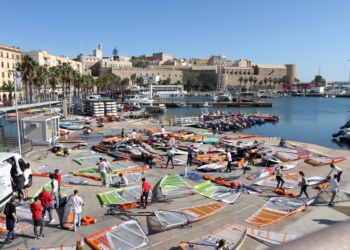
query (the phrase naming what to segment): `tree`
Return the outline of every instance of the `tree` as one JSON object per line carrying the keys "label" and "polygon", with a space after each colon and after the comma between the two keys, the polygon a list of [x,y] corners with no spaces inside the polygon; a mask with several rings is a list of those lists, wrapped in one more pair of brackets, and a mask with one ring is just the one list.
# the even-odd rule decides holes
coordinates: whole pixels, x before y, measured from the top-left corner
{"label": "tree", "polygon": [[182,85],[181,81],[177,80],[179,81],[176,81],[175,85]]}
{"label": "tree", "polygon": [[241,85],[244,80],[244,79],[241,75],[238,80],[240,84],[240,91],[241,89]]}
{"label": "tree", "polygon": [[171,78],[169,77],[165,80],[163,80],[163,85],[170,85],[171,83]]}
{"label": "tree", "polygon": [[266,76],[263,80],[263,81],[265,85],[265,89],[266,89],[267,81],[268,83],[268,78]]}
{"label": "tree", "polygon": [[250,89],[251,91],[251,86],[254,79],[253,76],[250,76],[248,80],[249,80],[250,84]]}
{"label": "tree", "polygon": [[[48,73],[46,67],[41,65],[37,67],[35,79],[34,77],[33,81],[34,83],[37,88],[37,98],[39,95],[40,97],[41,87],[45,85],[46,82],[46,78]],[[45,96],[46,94],[46,86],[45,88]]]}
{"label": "tree", "polygon": [[4,81],[2,86],[0,88],[1,91],[7,92],[9,93],[8,97],[9,95],[9,101],[11,105],[12,101],[11,103],[12,99],[12,94],[15,90],[14,86],[14,82],[9,80],[6,82]]}
{"label": "tree", "polygon": [[64,62],[60,68],[61,72],[62,86],[62,98],[64,99],[67,94],[67,84],[70,92],[70,81],[72,77],[73,71],[72,67],[67,63]]}
{"label": "tree", "polygon": [[278,78],[277,81],[280,86],[282,82],[282,79],[280,78]]}
{"label": "tree", "polygon": [[258,80],[256,77],[253,77],[254,87],[255,91],[256,89],[256,84]]}
{"label": "tree", "polygon": [[[55,92],[57,86],[61,81],[61,71],[59,67],[58,66],[54,66],[49,68],[49,83],[51,86],[53,94],[53,97],[56,93]],[[49,94],[50,96],[50,93]]]}
{"label": "tree", "polygon": [[134,57],[133,55],[131,58],[132,61],[135,61],[136,59],[135,55]]}
{"label": "tree", "polygon": [[249,79],[246,77],[245,77],[243,81],[244,81],[245,85],[245,89],[246,89],[246,85]]}
{"label": "tree", "polygon": [[257,83],[260,85],[260,89],[263,83],[263,80],[261,80]]}
{"label": "tree", "polygon": [[142,77],[138,77],[140,78],[136,78],[138,79],[136,80],[140,87],[144,84],[144,78]]}
{"label": "tree", "polygon": [[135,73],[133,75],[132,73],[130,77],[132,84],[133,85],[134,85],[134,81],[135,83],[137,77]]}
{"label": "tree", "polygon": [[32,102],[32,92],[30,88],[29,87],[33,84],[33,80],[35,76],[36,72],[37,63],[33,60],[33,58],[28,55],[24,55],[23,57],[22,55],[22,61],[21,63],[17,63],[17,71],[21,71],[21,77],[25,84],[25,92],[26,104],[28,104]]}
{"label": "tree", "polygon": [[112,54],[115,58],[118,54],[118,51],[116,47],[115,46],[112,52]]}
{"label": "tree", "polygon": [[186,84],[187,90],[188,91],[192,91],[192,90],[198,83],[198,81],[196,77],[190,77],[187,82]]}
{"label": "tree", "polygon": [[270,88],[271,86],[272,81],[273,83],[273,78],[271,77],[269,77],[268,80],[270,84]]}
{"label": "tree", "polygon": [[278,82],[277,78],[273,78],[274,88],[275,90],[276,86],[277,82]]}

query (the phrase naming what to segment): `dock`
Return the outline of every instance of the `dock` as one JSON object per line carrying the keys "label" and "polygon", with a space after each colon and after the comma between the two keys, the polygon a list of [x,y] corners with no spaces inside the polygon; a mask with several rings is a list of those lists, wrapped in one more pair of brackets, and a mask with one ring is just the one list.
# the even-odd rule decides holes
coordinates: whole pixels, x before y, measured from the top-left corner
{"label": "dock", "polygon": [[[266,102],[258,101],[260,102],[252,101],[254,102],[249,102],[243,101],[245,102],[208,102],[208,105],[211,105],[217,107],[272,107],[272,102]],[[154,102],[153,105],[155,106],[159,104],[165,104],[167,108],[168,107],[177,107],[178,102]],[[187,105],[192,105],[192,107],[202,107],[201,104],[202,106],[204,102],[186,102]]]}

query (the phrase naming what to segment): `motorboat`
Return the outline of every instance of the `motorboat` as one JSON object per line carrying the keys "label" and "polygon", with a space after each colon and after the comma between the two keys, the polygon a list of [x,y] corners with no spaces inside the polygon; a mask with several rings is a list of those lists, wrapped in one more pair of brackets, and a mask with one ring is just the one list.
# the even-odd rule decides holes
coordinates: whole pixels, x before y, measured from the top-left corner
{"label": "motorboat", "polygon": [[218,96],[214,93],[213,92],[210,96],[211,100],[216,101],[218,100]]}
{"label": "motorboat", "polygon": [[159,104],[159,112],[162,113],[166,112],[167,110],[166,105],[164,104]]}
{"label": "motorboat", "polygon": [[218,96],[218,101],[232,101],[232,97],[231,94],[225,94]]}
{"label": "motorboat", "polygon": [[175,104],[177,105],[177,107],[185,108],[189,108],[193,105],[189,105],[183,102]]}
{"label": "motorboat", "polygon": [[147,105],[151,105],[153,102],[154,101],[147,98],[149,97],[139,95],[135,94],[137,95],[127,95],[124,100],[124,103],[137,103]]}
{"label": "motorboat", "polygon": [[202,107],[206,107],[205,108],[214,106],[207,103],[209,102],[205,102],[204,104],[198,106]]}

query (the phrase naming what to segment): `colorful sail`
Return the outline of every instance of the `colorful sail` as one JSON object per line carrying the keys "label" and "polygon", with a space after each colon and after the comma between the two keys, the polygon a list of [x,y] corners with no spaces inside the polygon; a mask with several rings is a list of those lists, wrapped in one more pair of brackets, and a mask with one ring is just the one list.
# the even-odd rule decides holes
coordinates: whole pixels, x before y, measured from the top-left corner
{"label": "colorful sail", "polygon": [[163,195],[166,196],[173,196],[190,195],[198,192],[184,180],[180,175],[174,174],[168,174],[161,180],[160,185],[161,190]]}
{"label": "colorful sail", "polygon": [[98,155],[94,156],[89,156],[76,158],[72,159],[79,164],[81,165],[90,164],[95,164],[99,162],[100,158],[103,158],[102,155]]}
{"label": "colorful sail", "polygon": [[209,181],[205,181],[194,187],[199,193],[200,194],[206,197],[216,200],[231,204],[235,202],[240,195],[241,193],[241,189],[237,190],[222,186],[217,185],[208,180]]}
{"label": "colorful sail", "polygon": [[280,244],[284,243],[300,238],[300,236],[294,234],[279,232],[274,231],[260,228],[252,227],[248,227],[247,233],[248,235],[261,241],[267,242],[273,244]]}

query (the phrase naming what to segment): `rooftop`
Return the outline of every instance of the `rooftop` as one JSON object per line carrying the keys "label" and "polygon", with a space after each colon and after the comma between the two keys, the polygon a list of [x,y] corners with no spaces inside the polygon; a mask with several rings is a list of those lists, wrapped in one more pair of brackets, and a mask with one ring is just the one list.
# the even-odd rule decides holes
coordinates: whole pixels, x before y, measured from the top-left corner
{"label": "rooftop", "polygon": [[266,68],[281,69],[286,69],[286,66],[283,64],[255,64],[255,66],[257,66],[259,68]]}

